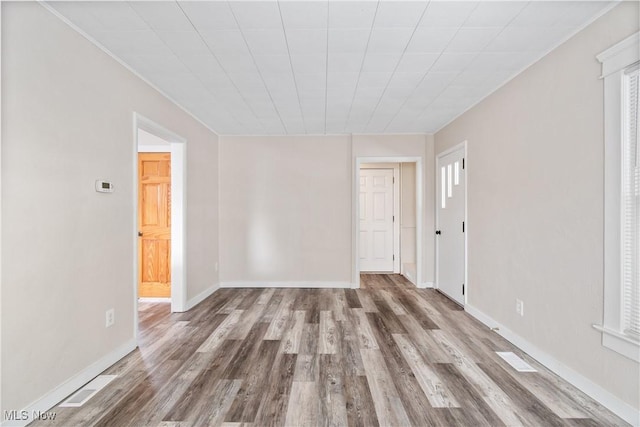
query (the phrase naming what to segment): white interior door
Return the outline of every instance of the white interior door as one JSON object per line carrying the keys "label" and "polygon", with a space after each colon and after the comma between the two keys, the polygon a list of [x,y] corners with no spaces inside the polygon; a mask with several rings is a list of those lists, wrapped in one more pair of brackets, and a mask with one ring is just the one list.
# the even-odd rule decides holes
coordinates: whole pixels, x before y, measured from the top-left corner
{"label": "white interior door", "polygon": [[360,271],[369,272],[394,272],[394,267],[394,179],[394,169],[361,169],[360,174],[360,249]]}
{"label": "white interior door", "polygon": [[460,304],[464,306],[465,258],[465,208],[466,198],[464,158],[464,147],[438,158],[437,167],[437,218],[438,222],[436,232],[438,254],[437,277],[437,285],[438,289]]}

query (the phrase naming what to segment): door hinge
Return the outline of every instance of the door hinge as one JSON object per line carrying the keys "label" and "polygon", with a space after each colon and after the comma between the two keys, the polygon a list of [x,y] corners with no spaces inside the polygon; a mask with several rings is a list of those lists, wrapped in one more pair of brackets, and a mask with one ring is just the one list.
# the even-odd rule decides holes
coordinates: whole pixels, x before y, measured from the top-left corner
{"label": "door hinge", "polygon": [[464,171],[465,167],[465,158],[462,158],[462,168]]}
{"label": "door hinge", "polygon": [[465,223],[463,220],[462,225],[462,231],[464,234],[465,230]]}
{"label": "door hinge", "polygon": [[466,294],[465,293],[465,286],[466,285],[462,284],[462,295]]}
{"label": "door hinge", "polygon": [[392,260],[396,261],[395,260],[395,254],[392,255]]}
{"label": "door hinge", "polygon": [[392,183],[395,184],[395,177],[392,177]]}
{"label": "door hinge", "polygon": [[393,215],[392,218],[392,222],[395,222],[395,215]]}

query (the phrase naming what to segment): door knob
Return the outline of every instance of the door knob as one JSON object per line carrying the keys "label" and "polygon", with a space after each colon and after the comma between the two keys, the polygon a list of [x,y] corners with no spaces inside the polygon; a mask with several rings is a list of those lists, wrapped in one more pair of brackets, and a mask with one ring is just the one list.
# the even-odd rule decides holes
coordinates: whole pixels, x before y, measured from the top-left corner
{"label": "door knob", "polygon": [[143,233],[139,231],[138,232],[138,237],[142,237],[143,235]]}
{"label": "door knob", "polygon": [[435,234],[437,235],[441,235],[441,230],[436,230]]}

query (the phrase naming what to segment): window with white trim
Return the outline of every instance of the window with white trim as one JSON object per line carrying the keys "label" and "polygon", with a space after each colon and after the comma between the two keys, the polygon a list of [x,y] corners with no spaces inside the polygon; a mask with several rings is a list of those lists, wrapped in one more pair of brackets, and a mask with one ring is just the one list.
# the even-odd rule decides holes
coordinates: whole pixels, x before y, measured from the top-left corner
{"label": "window with white trim", "polygon": [[636,33],[597,56],[602,65],[604,83],[605,145],[605,174],[604,297],[604,309],[603,324],[593,326],[603,333],[603,345],[636,361],[640,361],[640,156],[638,144],[638,126],[640,78],[640,33]]}

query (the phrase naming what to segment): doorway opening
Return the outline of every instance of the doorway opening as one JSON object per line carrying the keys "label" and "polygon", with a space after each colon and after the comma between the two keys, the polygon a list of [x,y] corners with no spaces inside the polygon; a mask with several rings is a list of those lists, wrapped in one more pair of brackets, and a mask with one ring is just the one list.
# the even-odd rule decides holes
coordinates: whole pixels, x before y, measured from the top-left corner
{"label": "doorway opening", "polygon": [[455,302],[464,307],[468,298],[467,265],[467,180],[466,141],[465,141],[437,155],[436,162],[436,288]]}
{"label": "doorway opening", "polygon": [[[135,257],[134,280],[134,312],[136,338],[138,329],[138,298],[147,298],[146,301],[170,301],[171,312],[181,312],[186,310],[186,252],[185,248],[186,220],[185,210],[186,206],[186,140],[181,137],[139,114],[134,113],[134,250]],[[140,201],[146,196],[153,201],[145,213],[141,208]],[[151,184],[146,188],[138,183],[142,179]],[[154,206],[155,201],[165,203],[164,209],[160,206]],[[150,218],[144,219],[146,213]],[[161,292],[154,294],[159,288]]]}
{"label": "doorway opening", "polygon": [[352,222],[353,274],[353,286],[357,289],[360,285],[360,273],[400,273],[419,288],[422,275],[422,212],[423,206],[422,185],[422,157],[356,157],[355,162],[353,180],[353,218]]}

